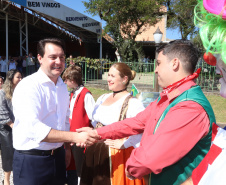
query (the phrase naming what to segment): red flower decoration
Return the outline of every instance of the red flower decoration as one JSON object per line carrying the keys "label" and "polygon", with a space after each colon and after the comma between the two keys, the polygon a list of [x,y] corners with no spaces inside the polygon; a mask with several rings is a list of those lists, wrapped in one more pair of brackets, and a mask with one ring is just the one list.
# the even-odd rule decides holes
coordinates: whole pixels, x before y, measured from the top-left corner
{"label": "red flower decoration", "polygon": [[210,65],[215,66],[217,61],[216,58],[212,53],[208,52],[209,53],[204,53],[203,58],[206,63]]}

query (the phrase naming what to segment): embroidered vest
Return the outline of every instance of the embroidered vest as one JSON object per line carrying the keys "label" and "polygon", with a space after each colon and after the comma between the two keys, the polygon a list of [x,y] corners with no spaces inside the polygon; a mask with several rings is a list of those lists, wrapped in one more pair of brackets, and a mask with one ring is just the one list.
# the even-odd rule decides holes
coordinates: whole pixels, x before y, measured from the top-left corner
{"label": "embroidered vest", "polygon": [[[209,102],[203,93],[200,87],[198,86],[194,86],[177,97],[165,110],[161,116],[157,124],[156,125],[154,132],[155,133],[164,118],[170,109],[171,108],[177,104],[184,101],[192,101],[196,102],[202,106],[206,112],[209,118],[210,122],[210,126],[208,134],[199,141],[192,149],[192,150],[176,163],[163,169],[161,173],[157,174],[152,173],[151,176],[151,185],[179,185],[183,183],[187,179],[191,176],[192,172],[199,164],[205,156],[209,150],[211,145],[212,123],[216,122],[213,110]],[[158,102],[161,99],[159,98]],[[191,132],[191,136],[192,138],[192,134]]]}
{"label": "embroidered vest", "polygon": [[[91,93],[90,92],[87,88],[84,87],[82,91],[78,94],[77,98],[76,98],[73,110],[72,118],[70,127],[70,131],[76,132],[74,131],[77,129],[83,127],[92,127],[91,124],[91,123],[86,112],[85,107],[84,99],[87,92]],[[71,99],[73,95],[71,92]]]}

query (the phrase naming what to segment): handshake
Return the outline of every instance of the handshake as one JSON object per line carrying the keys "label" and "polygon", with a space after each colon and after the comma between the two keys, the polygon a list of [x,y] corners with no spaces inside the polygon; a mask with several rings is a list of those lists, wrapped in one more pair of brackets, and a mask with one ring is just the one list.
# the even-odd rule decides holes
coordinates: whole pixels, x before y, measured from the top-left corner
{"label": "handshake", "polygon": [[97,141],[101,139],[101,138],[98,134],[96,130],[90,127],[85,127],[77,129],[76,128],[76,133],[74,134],[77,134],[75,138],[76,147],[77,146],[82,148],[90,146],[97,142]]}

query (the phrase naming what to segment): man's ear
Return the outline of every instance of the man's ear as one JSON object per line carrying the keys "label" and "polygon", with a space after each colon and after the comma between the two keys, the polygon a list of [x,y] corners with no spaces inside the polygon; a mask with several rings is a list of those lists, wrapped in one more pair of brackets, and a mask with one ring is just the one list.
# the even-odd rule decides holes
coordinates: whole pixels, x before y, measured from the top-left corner
{"label": "man's ear", "polygon": [[41,54],[40,56],[38,53],[37,58],[40,64],[42,64],[41,58],[42,60]]}
{"label": "man's ear", "polygon": [[171,60],[173,70],[178,70],[180,65],[180,60],[178,58],[174,58],[173,60],[172,58],[172,62]]}

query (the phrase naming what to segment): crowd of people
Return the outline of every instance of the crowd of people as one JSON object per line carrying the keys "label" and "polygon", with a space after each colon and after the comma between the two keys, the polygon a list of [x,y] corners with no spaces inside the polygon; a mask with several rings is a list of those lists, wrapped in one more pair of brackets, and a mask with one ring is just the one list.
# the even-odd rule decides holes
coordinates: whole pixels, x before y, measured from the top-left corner
{"label": "crowd of people", "polygon": [[[157,49],[158,56],[155,72],[158,77],[158,82],[162,89],[159,98],[144,108],[141,102],[130,94],[127,89],[130,81],[134,79],[136,74],[127,64],[118,62],[110,67],[107,80],[110,93],[101,95],[95,103],[91,92],[83,85],[81,68],[73,63],[65,70],[65,45],[62,40],[55,38],[46,38],[37,43],[37,57],[40,67],[36,73],[34,58],[31,53],[26,60],[26,76],[22,81],[24,59],[20,57],[6,63],[3,56],[1,62],[0,91],[0,128],[1,152],[4,175],[3,185],[9,185],[10,172],[13,171],[13,180],[15,185],[70,185],[153,185],[211,185],[215,183],[219,185],[226,183],[224,177],[225,161],[225,130],[217,127],[214,113],[210,104],[201,89],[195,82],[200,70],[195,71],[199,56],[198,50],[189,40],[175,40],[161,46]],[[221,95],[226,98],[226,58],[219,55],[216,64],[218,70],[223,76],[221,80]],[[68,88],[72,90],[69,97]]]}
{"label": "crowd of people", "polygon": [[23,77],[25,77],[32,74],[38,70],[40,66],[39,62],[38,61],[33,55],[31,52],[27,55],[23,56],[13,57],[9,56],[7,61],[5,56],[0,56],[0,70],[1,76],[5,78],[6,77],[6,73],[12,69],[16,69],[19,70]]}

